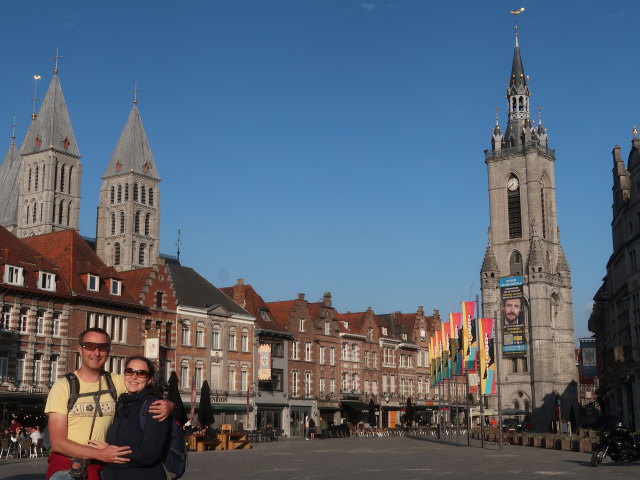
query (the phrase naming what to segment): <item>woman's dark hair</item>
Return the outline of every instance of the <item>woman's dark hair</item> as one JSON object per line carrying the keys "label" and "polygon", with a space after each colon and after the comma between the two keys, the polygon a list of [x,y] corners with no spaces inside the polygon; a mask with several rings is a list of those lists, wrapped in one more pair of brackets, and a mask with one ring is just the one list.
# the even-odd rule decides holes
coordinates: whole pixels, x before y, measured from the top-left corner
{"label": "woman's dark hair", "polygon": [[142,361],[146,363],[149,374],[148,376],[152,381],[146,388],[151,390],[151,392],[161,398],[163,395],[161,390],[157,387],[153,381],[155,373],[155,366],[153,362],[149,359],[143,356],[139,355],[133,355],[135,356],[128,357],[125,362],[125,368],[129,365],[131,361],[138,360]]}

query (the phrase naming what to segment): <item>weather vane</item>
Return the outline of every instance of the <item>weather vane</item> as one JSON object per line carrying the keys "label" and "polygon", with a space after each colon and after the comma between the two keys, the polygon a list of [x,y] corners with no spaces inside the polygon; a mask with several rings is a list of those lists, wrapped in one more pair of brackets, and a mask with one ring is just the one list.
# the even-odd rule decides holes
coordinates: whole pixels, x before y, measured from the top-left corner
{"label": "weather vane", "polygon": [[134,97],[133,102],[135,104],[137,104],[137,93],[143,91],[143,89],[138,89],[137,86],[137,82],[134,82],[134,90],[133,90],[128,93],[133,93]]}
{"label": "weather vane", "polygon": [[177,249],[177,255],[178,263],[180,260],[180,248],[182,244],[181,239],[181,231],[182,230],[178,229],[178,237],[176,245]]}
{"label": "weather vane", "polygon": [[542,123],[542,116],[543,106],[539,105],[538,108],[538,122],[540,126]]}
{"label": "weather vane", "polygon": [[17,126],[16,120],[16,116],[14,114],[13,119],[13,121],[11,126],[9,127],[12,128],[12,138],[14,141],[16,137],[15,133],[15,130]]}
{"label": "weather vane", "polygon": [[525,11],[525,7],[522,7],[518,10],[509,11],[510,14],[514,15],[514,25],[516,40],[518,36],[518,31],[517,16]]}
{"label": "weather vane", "polygon": [[634,124],[633,129],[632,131],[635,139],[637,136],[638,130],[636,126]]}
{"label": "weather vane", "polygon": [[56,56],[51,59],[55,62],[54,67],[54,74],[58,75],[58,60],[62,59],[64,57],[60,55],[59,54],[59,47],[56,47]]}
{"label": "weather vane", "polygon": [[32,114],[32,119],[35,120],[36,116],[36,105],[38,100],[43,100],[37,96],[37,86],[38,82],[41,78],[41,76],[39,75],[35,75],[33,76],[34,82],[34,95],[32,100],[30,101],[33,103]]}
{"label": "weather vane", "polygon": [[500,107],[497,107],[495,108],[496,112],[495,116],[496,118],[496,127],[499,123],[499,113]]}

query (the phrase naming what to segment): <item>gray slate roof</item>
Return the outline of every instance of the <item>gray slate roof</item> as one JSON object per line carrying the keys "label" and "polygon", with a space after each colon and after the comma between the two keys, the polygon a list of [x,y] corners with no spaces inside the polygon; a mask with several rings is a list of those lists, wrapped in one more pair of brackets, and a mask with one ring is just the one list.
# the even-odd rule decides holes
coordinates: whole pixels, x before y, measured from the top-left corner
{"label": "gray slate roof", "polygon": [[19,189],[19,174],[21,159],[14,141],[12,141],[4,158],[3,162],[0,166],[0,225],[9,226],[17,224],[17,213]]}
{"label": "gray slate roof", "polygon": [[167,266],[170,272],[179,304],[192,307],[205,308],[217,306],[221,306],[228,312],[245,315],[251,315],[203,277],[190,267],[186,267],[173,263],[168,263]]}
{"label": "gray slate roof", "polygon": [[141,120],[139,112],[135,103],[128,117],[117,144],[106,169],[103,175],[103,178],[121,174],[132,171],[158,180],[160,179],[150,147],[146,133]]}
{"label": "gray slate roof", "polygon": [[[81,157],[77,145],[66,104],[61,88],[59,77],[56,73],[53,77],[36,118],[30,125],[20,150],[21,156],[48,150],[52,148],[58,151],[66,153],[77,158]],[[40,138],[40,146],[36,146],[36,137]],[[65,139],[68,139],[68,147],[64,148]]]}

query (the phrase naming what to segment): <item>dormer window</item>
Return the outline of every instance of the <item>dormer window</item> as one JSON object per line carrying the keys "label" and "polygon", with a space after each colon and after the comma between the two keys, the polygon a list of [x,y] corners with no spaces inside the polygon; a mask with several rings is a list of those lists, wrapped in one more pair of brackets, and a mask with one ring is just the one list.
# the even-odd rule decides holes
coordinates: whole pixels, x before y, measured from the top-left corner
{"label": "dormer window", "polygon": [[407,339],[407,334],[405,333],[402,334],[402,339],[406,341]]}
{"label": "dormer window", "polygon": [[382,327],[382,334],[386,336],[387,334],[388,336],[388,332],[387,327]]}
{"label": "dormer window", "polygon": [[6,265],[5,268],[4,283],[10,284],[12,285],[23,286],[24,282],[23,274],[23,270],[21,267],[17,267],[10,265]]}
{"label": "dormer window", "polygon": [[112,295],[116,295],[120,296],[121,294],[121,280],[111,279],[110,294]]}
{"label": "dormer window", "polygon": [[259,311],[261,318],[266,321],[270,321],[270,320],[267,309],[261,308]]}
{"label": "dormer window", "polygon": [[91,291],[99,291],[99,277],[95,275],[89,274],[87,274],[87,289]]}
{"label": "dormer window", "polygon": [[305,319],[299,319],[299,330],[300,332],[304,332],[305,330]]}
{"label": "dormer window", "polygon": [[349,327],[349,323],[346,321],[344,321],[342,322],[345,329],[348,329]]}
{"label": "dormer window", "polygon": [[50,273],[42,271],[39,272],[38,288],[45,290],[55,291],[56,287],[56,278],[55,274]]}

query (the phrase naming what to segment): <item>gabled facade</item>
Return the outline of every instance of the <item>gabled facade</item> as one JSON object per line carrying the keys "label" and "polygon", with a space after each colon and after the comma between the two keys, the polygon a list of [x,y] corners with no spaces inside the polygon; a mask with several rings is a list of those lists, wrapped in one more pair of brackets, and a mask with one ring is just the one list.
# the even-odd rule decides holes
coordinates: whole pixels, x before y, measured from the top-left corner
{"label": "gabled facade", "polygon": [[104,174],[98,209],[96,233],[96,251],[103,261],[121,271],[152,266],[156,260],[159,250],[160,196],[159,185],[160,179],[135,100],[132,109]]}

